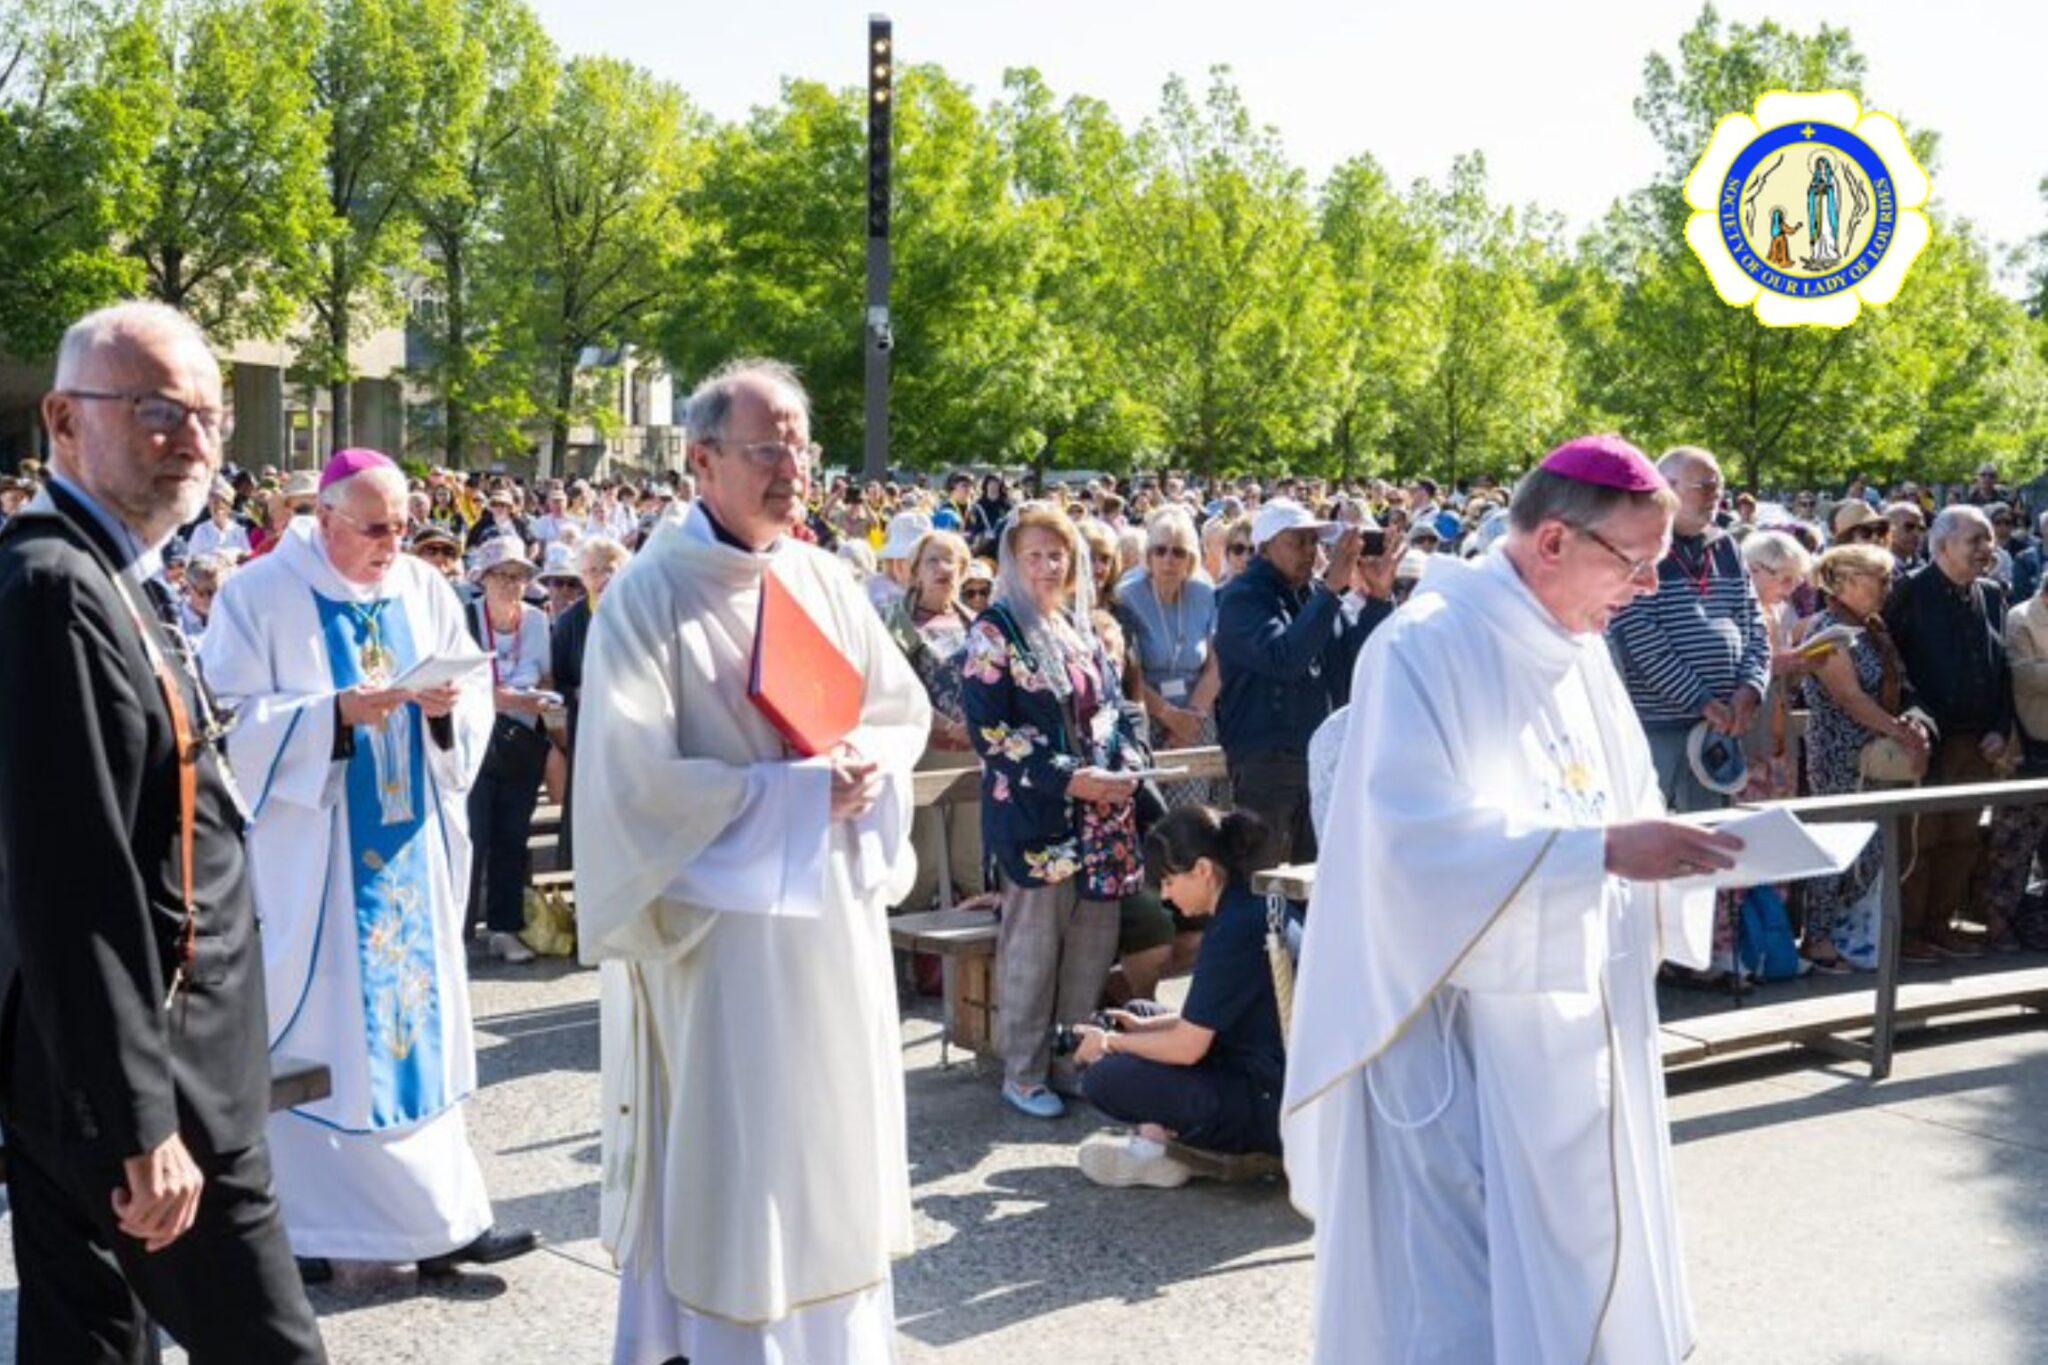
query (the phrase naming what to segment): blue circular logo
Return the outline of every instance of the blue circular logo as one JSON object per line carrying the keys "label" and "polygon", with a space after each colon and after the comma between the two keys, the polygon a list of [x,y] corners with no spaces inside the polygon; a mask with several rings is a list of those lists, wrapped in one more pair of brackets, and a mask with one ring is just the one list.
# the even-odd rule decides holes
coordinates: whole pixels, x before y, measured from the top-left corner
{"label": "blue circular logo", "polygon": [[1891,175],[1870,145],[1851,131],[1822,122],[1789,124],[1766,131],[1745,147],[1722,182],[1717,220],[1723,244],[1743,271],[1761,287],[1789,297],[1819,298],[1849,290],[1868,276],[1892,245],[1897,212]]}

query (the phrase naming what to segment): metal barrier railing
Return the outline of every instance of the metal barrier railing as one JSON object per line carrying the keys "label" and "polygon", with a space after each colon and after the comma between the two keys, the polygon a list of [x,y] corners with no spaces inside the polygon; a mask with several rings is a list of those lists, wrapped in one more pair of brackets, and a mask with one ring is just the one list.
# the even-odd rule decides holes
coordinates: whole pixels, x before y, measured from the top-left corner
{"label": "metal barrier railing", "polygon": [[[1784,808],[1806,822],[1874,821],[1884,840],[1880,925],[1880,951],[1872,1025],[1868,1040],[1851,1039],[1833,1031],[1817,1031],[1798,1040],[1806,1045],[1868,1065],[1873,1081],[1888,1077],[1893,1063],[1901,968],[1902,903],[1900,881],[1902,834],[1915,817],[1961,810],[2048,803],[2048,779],[2028,779],[1951,786],[1890,789],[1833,796],[1817,796],[1739,806],[1686,818],[1712,823],[1767,807]],[[1253,888],[1261,894],[1306,901],[1315,887],[1314,865],[1290,865],[1254,875]]]}

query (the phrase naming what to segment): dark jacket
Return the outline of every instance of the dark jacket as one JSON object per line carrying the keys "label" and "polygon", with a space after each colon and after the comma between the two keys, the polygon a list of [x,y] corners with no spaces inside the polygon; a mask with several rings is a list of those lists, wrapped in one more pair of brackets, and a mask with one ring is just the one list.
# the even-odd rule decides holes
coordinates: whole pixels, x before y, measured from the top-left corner
{"label": "dark jacket", "polygon": [[1918,705],[1931,715],[1943,737],[1986,733],[2009,734],[2014,720],[2011,682],[2004,649],[2005,594],[1996,580],[1980,579],[1959,587],[1932,562],[1895,583],[1882,612]]}
{"label": "dark jacket", "polygon": [[550,638],[550,677],[553,689],[565,699],[569,739],[573,742],[579,720],[583,665],[591,622],[591,604],[587,597],[574,604],[559,617],[552,627]]}
{"label": "dark jacket", "polygon": [[1228,757],[1277,752],[1304,755],[1313,732],[1332,712],[1348,702],[1353,665],[1366,637],[1393,612],[1391,602],[1369,601],[1356,623],[1344,620],[1340,596],[1318,581],[1300,589],[1289,585],[1269,560],[1257,555],[1219,591],[1214,645],[1222,683],[1217,706],[1218,738]]}
{"label": "dark jacket", "polygon": [[[226,761],[209,747],[198,758],[194,877],[197,931],[191,979],[165,1007],[186,928],[180,880],[178,768],[171,718],[132,615],[111,577],[121,556],[89,511],[58,488],[50,489],[53,511],[20,514],[0,539],[0,751],[0,977],[9,1027],[0,1031],[0,1099],[12,1124],[121,1159],[151,1150],[177,1131],[195,1151],[232,1152],[253,1146],[263,1133],[268,1104],[266,1017],[261,952],[238,811],[222,776]],[[201,710],[194,684],[141,592],[134,599],[197,723]]]}
{"label": "dark jacket", "polygon": [[1145,761],[1106,658],[1096,658],[1097,704],[1078,716],[1049,686],[1005,606],[996,603],[981,614],[970,629],[964,666],[963,704],[973,745],[983,761],[981,815],[984,846],[990,859],[1011,882],[1024,887],[1046,886],[1080,875],[1084,898],[1115,900],[1136,890],[1144,878],[1131,804],[1106,817],[1094,803],[1069,801],[1065,791],[1072,774],[1080,768],[1137,769]]}

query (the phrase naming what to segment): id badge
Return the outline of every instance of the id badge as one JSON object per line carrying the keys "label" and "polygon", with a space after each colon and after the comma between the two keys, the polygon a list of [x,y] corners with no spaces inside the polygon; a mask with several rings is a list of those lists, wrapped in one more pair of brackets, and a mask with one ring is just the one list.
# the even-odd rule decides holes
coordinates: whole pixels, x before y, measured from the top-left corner
{"label": "id badge", "polygon": [[1164,700],[1177,704],[1184,702],[1187,698],[1190,690],[1185,679],[1173,678],[1163,682],[1158,689],[1159,693]]}

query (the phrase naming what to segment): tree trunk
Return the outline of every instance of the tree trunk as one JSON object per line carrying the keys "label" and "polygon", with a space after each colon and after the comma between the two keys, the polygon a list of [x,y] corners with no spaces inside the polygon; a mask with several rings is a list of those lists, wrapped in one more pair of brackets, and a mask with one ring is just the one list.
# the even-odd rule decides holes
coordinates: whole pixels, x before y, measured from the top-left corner
{"label": "tree trunk", "polygon": [[557,467],[546,472],[551,475],[565,475],[569,472],[568,439],[570,409],[573,402],[576,364],[580,349],[565,342],[557,354],[554,399],[550,430],[550,454]]}
{"label": "tree trunk", "polygon": [[461,241],[452,235],[441,243],[447,282],[445,347],[443,358],[444,462],[451,470],[467,467],[467,410],[470,399],[470,354],[467,333],[464,270]]}
{"label": "tree trunk", "polygon": [[331,278],[327,313],[329,326],[329,390],[331,410],[329,453],[352,446],[354,442],[353,416],[350,395],[351,360],[349,353],[349,308],[352,284],[344,270],[337,268]]}

